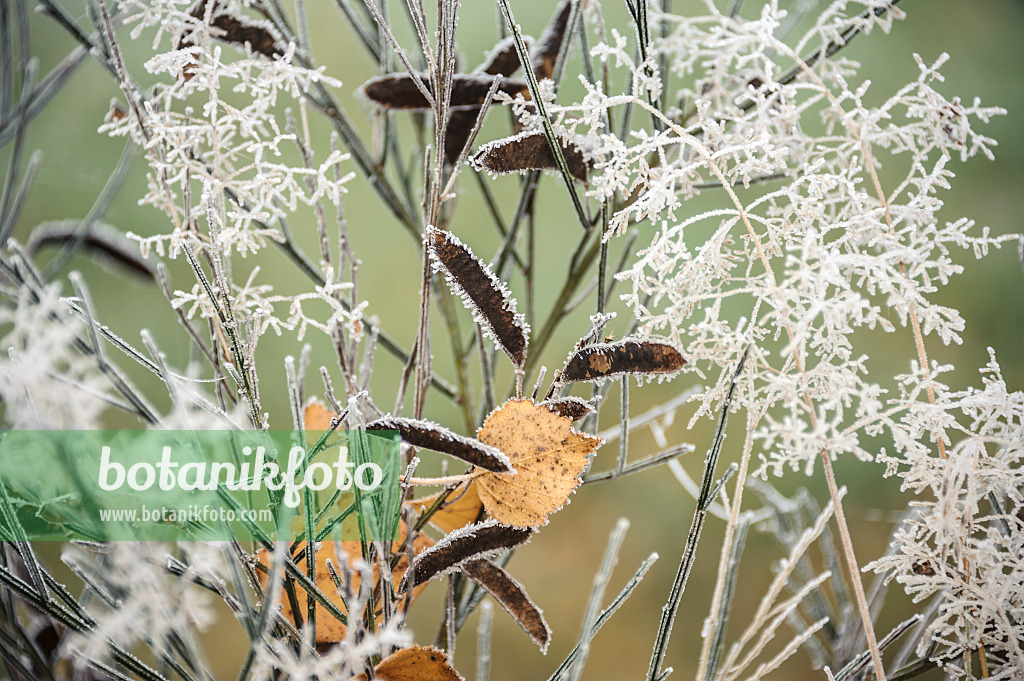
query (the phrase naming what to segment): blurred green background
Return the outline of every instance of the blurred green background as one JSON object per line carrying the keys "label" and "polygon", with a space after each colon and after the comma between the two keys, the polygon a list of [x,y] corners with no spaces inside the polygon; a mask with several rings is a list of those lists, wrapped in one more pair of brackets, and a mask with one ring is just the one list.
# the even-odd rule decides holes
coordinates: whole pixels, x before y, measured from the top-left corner
{"label": "blurred green background", "polygon": [[[636,678],[645,672],[659,618],[693,510],[693,499],[662,468],[613,483],[585,487],[512,562],[511,571],[544,610],[555,635],[547,658],[543,657],[508,617],[496,611],[492,679],[545,679],[574,645],[599,559],[616,518],[626,515],[633,523],[608,592],[615,593],[650,551],[662,555],[644,583],[596,640],[588,665],[589,678]],[[999,142],[994,163],[981,158],[949,164],[957,176],[946,200],[945,219],[968,216],[997,233],[1019,232],[1024,211],[1024,135],[1021,124],[1024,107],[1024,4],[1017,0],[907,0],[898,6],[909,15],[888,36],[879,31],[858,39],[843,54],[862,63],[876,102],[918,75],[913,52],[932,62],[944,51],[951,54],[940,91],[1009,110],[982,130]],[[25,148],[45,154],[15,236],[23,241],[41,221],[84,217],[122,153],[122,141],[96,134],[113,98],[123,99],[108,74],[90,59],[30,127]],[[932,359],[957,367],[948,379],[956,388],[980,384],[977,369],[988,361],[987,347],[995,347],[1010,389],[1024,388],[1024,274],[1016,248],[997,250],[979,264],[967,254],[956,254],[967,270],[935,298],[960,310],[968,323],[961,345],[928,344]],[[361,176],[350,183],[345,208],[354,249],[361,259],[360,293],[390,335],[408,348],[415,332],[420,260],[417,245],[382,207]],[[67,267],[84,272],[101,320],[133,343],[141,327],[150,329],[173,366],[188,362],[188,341],[157,288],[119,277],[83,258]],[[882,465],[841,460],[837,465],[839,481],[851,490],[846,502],[859,558],[862,564],[884,552],[895,511],[907,505],[896,480],[881,481]],[[367,106],[353,91],[376,70],[330,1],[308,2],[315,57],[344,85],[336,93],[368,140],[373,135]],[[537,255],[541,275],[534,302],[540,323],[552,303],[578,229],[559,180],[545,177],[538,198]],[[700,629],[710,598],[723,524],[711,518],[703,537],[703,548],[681,608],[667,661],[681,679],[695,673]],[[277,428],[289,422],[282,357],[301,351],[293,334],[263,338],[258,359],[264,404]],[[766,567],[781,556],[770,539],[752,532],[742,565],[730,641],[735,637],[772,575]],[[145,163],[140,156],[105,220],[120,229],[148,235],[167,230],[164,215],[136,203],[145,191]],[[466,171],[452,229],[486,259],[499,243],[473,180]],[[461,7],[458,37],[463,69],[472,68],[497,39],[496,9],[491,2],[467,2]],[[245,644],[242,629],[226,618],[204,639],[219,678],[233,678]],[[75,45],[62,29],[42,15],[32,17],[32,50],[45,74]],[[874,368],[890,376],[909,367],[912,345],[908,329],[869,339]],[[704,421],[687,431],[692,406],[681,410],[668,437],[695,444],[697,452],[682,462],[698,478],[703,453],[710,442],[713,424]],[[588,301],[560,327],[544,358],[549,367],[559,363],[585,328],[593,303]],[[257,259],[265,274],[283,291],[299,292],[309,285],[284,257],[270,247]],[[434,640],[443,589],[433,586],[413,608],[411,624],[421,644]],[[379,405],[391,405],[401,366],[378,349],[373,386]],[[631,390],[632,412],[638,413],[688,387],[690,378]],[[520,0],[512,5],[526,33],[538,34],[547,21],[553,3]],[[475,616],[457,649],[456,664],[466,677],[473,677]],[[142,63],[151,52],[150,38],[124,43],[125,59],[145,84]],[[914,609],[895,587],[878,629],[885,630]],[[458,430],[462,422],[455,408],[433,394],[426,415]],[[517,178],[488,179],[509,219],[518,190]],[[793,474],[777,483],[786,492],[805,485],[822,502],[828,497],[822,479]],[[434,345],[435,367],[443,375],[453,375],[447,342],[439,336]],[[313,224],[293,220],[291,226],[307,253],[316,253]],[[800,653],[775,678],[808,679],[807,657]],[[165,408],[162,389],[152,378],[130,366],[129,373]],[[505,117],[492,114],[479,140],[493,139],[508,131]],[[314,144],[326,145],[329,128],[315,114],[311,118]],[[624,6],[605,0],[610,23],[624,29]],[[331,351],[317,339],[313,364],[333,367]],[[726,444],[722,466],[736,460],[740,442],[737,430]],[[654,450],[649,438],[640,435],[632,440],[636,457]],[[172,285],[191,287],[188,270],[172,267]],[[596,469],[613,464],[616,446],[598,455]],[[677,12],[700,12],[700,2],[676,0]],[[253,260],[235,259],[235,279],[242,279]],[[694,201],[693,213],[704,210],[718,198],[710,196]],[[87,25],[83,7],[67,3],[75,18]],[[0,150],[0,167],[7,167],[11,144]],[[522,300],[522,282],[512,278],[512,290]],[[569,82],[562,95],[571,99],[579,90]],[[627,312],[610,329],[621,335]],[[111,426],[132,427],[136,424],[114,417]],[[609,417],[617,412],[614,397],[608,404]],[[643,225],[637,246],[646,245]]]}

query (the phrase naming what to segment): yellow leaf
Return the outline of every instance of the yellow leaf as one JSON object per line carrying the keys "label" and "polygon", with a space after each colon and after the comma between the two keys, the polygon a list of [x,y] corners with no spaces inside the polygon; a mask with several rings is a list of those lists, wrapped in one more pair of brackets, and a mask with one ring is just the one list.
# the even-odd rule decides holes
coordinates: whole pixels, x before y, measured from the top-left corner
{"label": "yellow leaf", "polygon": [[500,523],[522,527],[535,527],[545,523],[549,515],[563,506],[577,486],[590,457],[604,441],[599,438],[573,430],[571,420],[531,401],[512,399],[491,413],[476,435],[481,442],[499,449],[507,455],[516,471],[514,475],[487,472],[476,478],[480,498],[488,513]]}
{"label": "yellow leaf", "polygon": [[[340,611],[348,615],[348,611],[330,575],[326,562],[329,557],[337,570],[339,562],[334,550],[334,542],[323,542],[316,555],[315,582],[326,598],[337,606]],[[331,643],[344,640],[346,632],[346,626],[329,613],[321,604],[316,605],[316,643]],[[341,549],[347,553],[350,567],[361,556],[360,541],[341,541]],[[393,584],[397,587],[408,568],[408,554],[403,552],[393,572]],[[413,541],[413,553],[417,555],[434,543],[432,539],[420,532]],[[304,620],[307,613],[307,594],[298,585],[295,590],[300,614]],[[392,543],[392,552],[401,552],[407,529],[402,523],[399,539]],[[255,557],[268,568],[273,558],[266,549],[260,549]],[[282,615],[296,622],[288,598],[282,597]],[[351,575],[353,592],[358,592],[361,577],[358,572],[352,571]],[[379,565],[375,562],[373,566],[373,579],[375,589],[379,584]],[[306,574],[306,561],[303,553],[303,559],[296,561],[296,566],[302,574]],[[267,573],[258,570],[257,574],[265,589],[267,583]],[[426,585],[424,584],[413,589],[411,600],[416,598]],[[301,542],[295,551],[301,551],[305,544]],[[379,624],[381,617],[379,607],[376,614]],[[405,601],[399,601],[399,610]]]}
{"label": "yellow leaf", "polygon": [[[462,676],[449,664],[445,653],[431,647],[416,646],[397,651],[380,662],[374,669],[376,678],[386,681],[464,681]],[[355,677],[354,681],[366,679],[366,674]]]}
{"label": "yellow leaf", "polygon": [[[429,518],[429,523],[446,534],[474,522],[478,519],[482,505],[475,482],[469,481],[468,486],[463,485],[453,490],[441,507]],[[407,501],[406,505],[421,513],[431,506],[441,493],[441,492],[429,496]]]}
{"label": "yellow leaf", "polygon": [[308,401],[304,410],[304,423],[306,431],[325,431],[330,429],[332,419],[336,417],[337,413],[329,409],[314,398]]}

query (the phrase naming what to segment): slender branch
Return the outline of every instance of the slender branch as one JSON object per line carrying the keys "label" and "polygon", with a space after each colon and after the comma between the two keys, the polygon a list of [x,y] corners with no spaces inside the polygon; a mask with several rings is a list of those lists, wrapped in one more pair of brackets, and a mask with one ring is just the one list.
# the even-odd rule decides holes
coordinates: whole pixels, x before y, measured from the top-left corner
{"label": "slender branch", "polygon": [[711,493],[715,487],[714,478],[718,460],[724,442],[727,419],[734,392],[750,349],[749,345],[741,357],[734,372],[730,387],[723,402],[718,425],[713,443],[706,457],[700,493],[696,501],[694,513],[684,547],[681,561],[667,601],[664,606],[652,656],[647,674],[647,681],[655,681],[661,677],[664,671],[663,664],[676,615],[695,559],[697,546],[706,518],[708,506],[713,498]]}

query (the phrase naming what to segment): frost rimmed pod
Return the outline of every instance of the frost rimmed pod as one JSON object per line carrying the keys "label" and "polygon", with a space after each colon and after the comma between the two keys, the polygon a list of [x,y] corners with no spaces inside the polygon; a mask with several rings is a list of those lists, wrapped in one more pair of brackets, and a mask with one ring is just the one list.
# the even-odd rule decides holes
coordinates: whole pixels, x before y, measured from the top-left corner
{"label": "frost rimmed pod", "polygon": [[[376,104],[388,109],[409,110],[427,110],[432,108],[411,75],[403,72],[379,76],[368,80],[362,87],[362,93]],[[491,85],[493,78],[486,74],[458,74],[452,77],[451,97],[449,105],[453,109],[480,107],[484,102]],[[502,77],[498,87],[499,91],[511,97],[529,91],[526,82]],[[419,74],[420,81],[429,92],[432,88],[428,74]]]}
{"label": "frost rimmed pod", "polygon": [[535,605],[521,585],[503,569],[488,559],[479,559],[465,562],[460,569],[463,573],[487,591],[513,618],[528,635],[540,648],[542,653],[546,653],[551,634],[551,630],[543,616],[543,612]]}
{"label": "frost rimmed pod", "polygon": [[412,567],[413,584],[419,586],[431,580],[457,570],[468,561],[483,559],[504,552],[529,540],[532,535],[532,529],[503,524],[492,518],[482,522],[463,527],[448,534],[432,546],[417,555]]}
{"label": "frost rimmed pod", "polygon": [[630,374],[644,376],[660,375],[665,376],[674,375],[687,364],[681,350],[665,341],[625,339],[614,343],[597,343],[575,351],[570,355],[559,375],[559,382],[566,383],[597,380],[614,376]]}
{"label": "frost rimmed pod", "polygon": [[[545,133],[538,131],[531,131],[493,141],[481,146],[471,159],[471,163],[476,170],[499,174],[524,173],[530,170],[558,170],[558,166]],[[582,137],[576,137],[558,140],[566,164],[571,177],[587,185],[590,166],[582,145]]]}
{"label": "frost rimmed pod", "polygon": [[386,416],[365,425],[366,430],[389,431],[397,431],[405,442],[418,447],[447,454],[484,469],[496,472],[507,472],[511,470],[510,462],[504,453],[494,447],[490,447],[476,440],[455,433],[435,423],[429,421],[399,417]]}
{"label": "frost rimmed pod", "polygon": [[443,273],[450,287],[461,296],[467,307],[473,311],[475,321],[481,324],[484,330],[509,357],[517,368],[522,368],[526,358],[529,328],[523,315],[516,312],[516,302],[506,287],[472,251],[450,232],[428,226],[426,237],[429,250],[435,270]]}
{"label": "frost rimmed pod", "polygon": [[519,527],[535,527],[545,524],[549,515],[562,507],[581,482],[580,476],[594,453],[603,442],[602,438],[575,431],[569,418],[554,413],[547,407],[525,399],[511,399],[490,414],[477,434],[479,440],[503,451],[510,458],[516,475],[485,473],[476,478],[480,498],[491,517],[502,523]]}
{"label": "frost rimmed pod", "polygon": [[554,413],[567,418],[574,422],[581,419],[594,411],[594,408],[591,403],[578,397],[572,396],[568,396],[560,398],[546,400],[540,403]]}

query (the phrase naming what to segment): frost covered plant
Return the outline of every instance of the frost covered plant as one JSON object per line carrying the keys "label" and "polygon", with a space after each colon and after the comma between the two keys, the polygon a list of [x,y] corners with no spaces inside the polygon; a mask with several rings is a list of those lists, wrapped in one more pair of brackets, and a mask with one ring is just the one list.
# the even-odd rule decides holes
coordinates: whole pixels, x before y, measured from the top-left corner
{"label": "frost covered plant", "polygon": [[[189,219],[205,213],[206,205],[182,205],[182,198],[188,199],[190,179],[208,185],[225,222],[217,238],[216,252],[254,253],[266,245],[266,239],[284,239],[280,231],[266,224],[273,218],[283,218],[300,204],[312,206],[325,199],[337,205],[351,173],[335,174],[336,165],[347,157],[335,149],[315,165],[292,125],[281,120],[281,104],[298,101],[315,83],[339,87],[340,82],[324,75],[323,69],[308,69],[296,64],[295,45],[278,47],[270,23],[248,23],[252,31],[264,31],[270,44],[261,55],[247,42],[245,59],[224,55],[225,46],[215,43],[214,36],[223,35],[218,18],[239,16],[243,2],[192,3],[171,1],[166,3],[126,2],[122,9],[128,14],[124,23],[133,26],[132,37],[138,37],[155,22],[160,28],[152,47],[159,51],[167,37],[174,49],[159,53],[144,64],[145,71],[161,79],[144,100],[139,93],[128,90],[133,115],[116,116],[100,130],[112,136],[129,136],[147,151],[149,191],[142,201],[165,211],[175,230],[169,234],[142,239],[144,256],[154,244],[161,255],[167,242],[173,256],[184,243],[199,251],[205,241],[196,233]],[[306,165],[294,165],[285,158],[282,145],[294,146],[299,143]]]}
{"label": "frost covered plant", "polygon": [[[72,634],[62,641],[60,653],[77,667],[85,669],[96,662],[110,662],[113,649],[131,650],[140,641],[160,657],[176,647],[195,646],[193,639],[213,621],[213,595],[192,582],[199,579],[223,583],[226,568],[221,547],[197,542],[189,544],[181,562],[169,553],[170,546],[153,542],[113,542],[97,550],[72,546],[65,550],[63,562],[87,584],[88,598],[82,599],[93,626],[89,632]],[[167,570],[170,564],[191,564],[181,579]]]}
{"label": "frost covered plant", "polygon": [[[331,139],[329,153],[316,160],[310,140],[303,96],[314,89],[341,85],[323,70],[301,66],[295,43],[283,41],[271,23],[245,16],[246,2],[163,3],[127,2],[120,6],[134,39],[158,25],[152,49],[160,51],[143,65],[146,71],[160,80],[144,95],[128,74],[116,48],[113,54],[129,110],[110,117],[100,132],[132,139],[147,153],[149,190],[141,202],[155,206],[166,214],[171,230],[144,237],[128,233],[139,242],[142,255],[178,257],[184,249],[198,279],[189,289],[173,289],[170,302],[190,321],[197,316],[222,327],[224,336],[231,337],[233,364],[243,368],[265,330],[295,330],[300,341],[311,326],[338,340],[345,330],[358,341],[363,331],[360,321],[365,303],[350,298],[353,284],[342,280],[350,263],[342,246],[340,263],[331,263],[324,204],[331,205],[340,222],[344,186],[354,175],[342,167],[347,158]],[[301,206],[316,220],[320,232],[321,260],[313,290],[296,294],[279,294],[272,283],[261,283],[261,267],[248,265],[243,281],[234,281],[231,255],[255,256],[271,239],[299,257],[287,233],[287,221]],[[253,423],[261,425],[254,377],[245,377]],[[302,134],[290,110],[281,111],[287,103],[302,107]],[[211,268],[210,281],[200,270],[202,260]],[[193,194],[194,183],[203,186],[203,192]],[[240,59],[232,43],[244,49]],[[204,216],[207,229],[202,231],[200,216]]]}
{"label": "frost covered plant", "polygon": [[[615,276],[632,286],[626,297],[642,333],[666,335],[686,346],[692,372],[728,365],[750,344],[753,359],[735,401],[749,413],[742,470],[756,454],[761,475],[824,465],[834,492],[830,461],[843,454],[907,466],[906,487],[920,494],[935,485],[942,520],[925,515],[896,539],[905,548],[911,537],[934,533],[942,564],[963,562],[960,586],[922,579],[907,584],[923,597],[941,590],[948,601],[930,630],[949,655],[995,646],[1000,669],[1019,668],[1017,623],[1003,613],[1018,606],[1016,558],[993,560],[1019,533],[977,506],[989,491],[978,447],[996,427],[1008,444],[1021,436],[1012,409],[1021,396],[989,384],[986,400],[973,393],[965,443],[949,448],[964,397],[935,380],[942,368],[928,359],[927,342],[960,343],[965,329],[960,312],[935,302],[935,294],[964,269],[954,259],[957,250],[980,258],[1018,235],[993,236],[966,217],[949,221],[939,213],[953,177],[949,164],[981,154],[990,158],[995,143],[977,128],[1005,110],[947,97],[939,91],[946,54],[931,64],[916,56],[920,76],[873,106],[855,62],[829,54],[858,31],[886,30],[902,13],[885,2],[833,2],[802,37],[786,42],[778,37],[788,23],[787,11],[770,1],[753,21],[736,17],[708,2],[704,16],[658,16],[666,35],[640,35],[642,61],[637,61],[625,37],[616,33],[593,53],[630,76],[632,92],[617,94],[580,76],[588,94],[579,104],[550,108],[563,128],[585,136],[596,162],[589,194],[610,207],[606,240],[623,234],[631,222],[649,220],[656,231],[635,262]],[[887,378],[872,370],[873,359],[855,336],[865,330],[897,335],[916,359],[912,374]],[[627,106],[651,117],[652,127],[623,137],[608,123]],[[1002,495],[1018,496],[1019,484],[1006,476],[1020,466],[1020,448],[1009,444],[992,453],[1004,468]],[[726,194],[720,209],[684,216],[685,200],[711,188]],[[971,558],[957,545],[955,562],[945,551],[980,532],[987,537],[985,553]],[[702,394],[698,418],[722,398],[729,377],[725,374]],[[990,566],[1001,576],[997,584],[970,574]],[[884,161],[890,177],[898,169],[898,180],[884,187],[877,171]],[[951,506],[950,494],[969,488],[970,498]],[[1011,413],[1001,428],[993,418]],[[980,594],[991,585],[994,602]]]}
{"label": "frost covered plant", "polygon": [[[249,638],[238,679],[460,678],[451,663],[458,635],[485,596],[495,598],[544,652],[551,633],[540,609],[507,570],[508,560],[577,489],[668,463],[697,503],[660,621],[646,679],[664,680],[670,638],[709,515],[725,521],[719,568],[701,641],[687,643],[701,681],[763,678],[804,650],[826,679],[907,678],[936,667],[957,678],[1014,678],[1024,666],[1021,467],[1024,397],[1005,384],[994,351],[979,390],[954,387],[928,348],[971,341],[963,316],[938,298],[972,256],[977,260],[1019,239],[942,212],[958,165],[994,151],[983,125],[1005,110],[946,95],[941,74],[948,57],[915,58],[917,77],[882,94],[842,49],[860,34],[885,32],[904,15],[896,0],[689,3],[676,14],[669,3],[627,0],[630,22],[614,27],[599,0],[563,0],[538,39],[524,37],[509,0],[497,0],[502,36],[480,64],[457,59],[458,3],[445,0],[430,17],[421,2],[337,2],[355,44],[377,67],[357,91],[375,135],[367,142],[337,97],[339,64],[318,64],[306,3],[250,0],[88,0],[89,31],[52,0],[39,2],[84,48],[39,84],[27,59],[17,79],[6,60],[3,83],[21,82],[23,102],[46,102],[88,53],[112,74],[122,94],[98,132],[141,149],[147,165],[142,205],[160,217],[129,234],[133,253],[97,223],[127,171],[123,162],[86,220],[17,243],[10,239],[37,163],[0,190],[0,324],[2,416],[10,427],[100,428],[116,409],[151,429],[267,428],[324,431],[350,427],[399,432],[404,456],[395,541],[327,542],[338,499],[303,517],[301,539],[177,547],[82,543],[65,551],[64,561],[86,587],[80,599],[58,582],[19,532],[18,513],[45,508],[36,498],[0,496],[0,523],[10,535],[0,562],[0,654],[17,680],[48,676],[58,653],[115,678],[196,681],[212,678],[195,643],[213,597],[223,600]],[[121,337],[96,317],[83,276],[71,275],[75,296],[59,297],[63,264],[79,250],[105,254],[158,287],[190,353],[186,369],[169,366],[162,332]],[[883,463],[902,480],[910,508],[887,553],[867,566],[880,574],[873,590],[864,587],[832,462],[842,456]],[[395,290],[396,306],[417,324],[414,337],[395,340],[369,315],[348,230],[379,230],[392,249],[389,220],[414,239],[401,244],[420,261],[418,296]],[[628,522],[612,531],[575,646],[550,678],[580,679],[596,633],[637,586],[656,557],[647,558],[611,602],[604,597]],[[786,556],[741,632],[729,623],[746,534],[752,528],[772,534]],[[534,199],[543,173],[556,174],[577,242],[555,273],[534,255],[548,248],[547,215]],[[718,427],[696,483],[675,458],[696,447],[669,440],[669,426],[690,401],[689,426],[710,418]],[[630,406],[631,376],[707,380],[638,416]],[[432,647],[406,625],[415,598],[435,578],[449,587]],[[882,637],[874,627],[889,584],[901,584],[922,610]],[[794,473],[825,476],[831,499],[783,498],[767,480]],[[9,107],[0,105],[0,144],[16,138],[11,168],[18,169],[24,125],[42,106]],[[363,182],[389,219],[346,222],[345,192]],[[116,367],[112,349],[158,379],[167,394],[149,395]],[[489,110],[505,105],[515,122],[496,139],[480,139]],[[579,341],[558,365],[544,353],[564,323]],[[490,611],[484,607],[478,634],[478,677],[488,678]],[[269,366],[268,330],[305,345]],[[381,385],[377,349],[399,361],[400,378]],[[487,216],[462,211],[474,171]],[[518,197],[511,207],[490,186],[516,173]],[[20,622],[56,631],[57,646],[34,643]],[[336,360],[319,367],[322,391],[309,379],[316,345]],[[886,373],[878,348],[906,357],[907,371]],[[659,451],[642,454],[631,434],[647,426]],[[448,455],[440,476],[428,477],[430,451]],[[447,409],[459,416],[458,429],[427,420]],[[584,87],[575,103],[559,88],[567,77]],[[410,21],[412,41],[396,38],[396,14]],[[84,396],[68,411],[57,381]],[[306,279],[278,278],[278,255]],[[724,447],[730,414],[743,446]],[[29,29],[0,12],[0,33]],[[128,40],[149,46],[143,59],[126,57]],[[39,244],[61,245],[61,256],[47,262]],[[762,507],[743,503],[750,478]],[[490,219],[494,234],[463,233]],[[740,457],[722,473],[716,465],[733,451]],[[154,667],[131,653],[148,648]],[[15,598],[30,606],[19,620]]]}
{"label": "frost covered plant", "polygon": [[[85,328],[71,313],[65,300],[61,298],[58,283],[41,287],[23,285],[14,304],[0,307],[0,328],[6,332],[0,342],[5,354],[0,359],[0,394],[7,396],[6,422],[9,427],[16,429],[89,429],[97,427],[99,416],[106,407],[106,386],[94,361],[82,355],[76,344]],[[66,409],[69,385],[74,392],[76,409]]]}
{"label": "frost covered plant", "polygon": [[991,666],[982,670],[989,678],[1014,679],[1024,667],[1024,652],[1018,626],[1024,613],[1024,568],[1019,564],[1024,547],[1021,511],[1024,500],[1024,477],[1020,463],[1024,453],[1024,392],[1009,392],[994,357],[982,371],[983,388],[954,391],[936,381],[937,406],[922,406],[921,411],[932,411],[931,418],[953,416],[958,419],[948,427],[946,458],[933,456],[921,444],[910,444],[905,457],[885,457],[903,480],[903,489],[912,491],[919,500],[911,503],[915,511],[894,537],[895,553],[872,564],[873,568],[897,579],[918,603],[941,593],[935,617],[927,624],[928,637],[922,639],[917,654],[924,654],[929,644],[937,648],[932,653],[952,678],[970,677],[971,671],[959,665],[963,651],[984,650]]}

